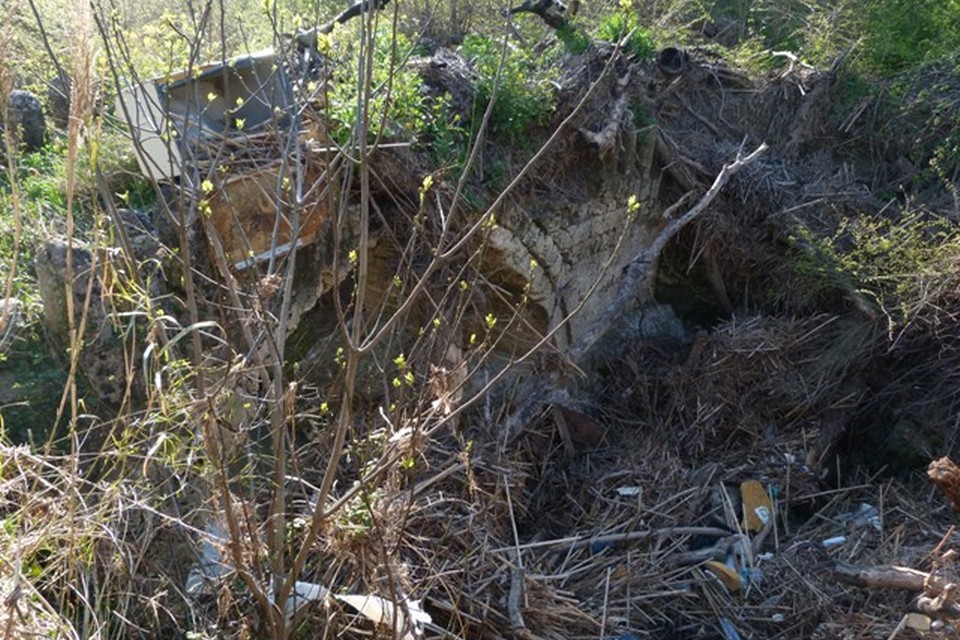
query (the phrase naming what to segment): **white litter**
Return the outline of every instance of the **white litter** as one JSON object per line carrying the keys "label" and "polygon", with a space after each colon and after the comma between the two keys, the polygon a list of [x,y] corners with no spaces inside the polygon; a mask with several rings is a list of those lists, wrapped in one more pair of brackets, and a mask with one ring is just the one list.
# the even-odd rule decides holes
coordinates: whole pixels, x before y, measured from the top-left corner
{"label": "white litter", "polygon": [[830,538],[824,539],[821,544],[824,548],[828,549],[842,545],[846,542],[846,536],[835,536]]}
{"label": "white litter", "polygon": [[[399,607],[391,600],[372,594],[358,594],[336,595],[323,585],[298,580],[285,605],[286,618],[290,621],[304,607],[310,603],[330,597],[346,604],[374,623],[392,628],[394,637],[400,640],[417,640],[422,637],[425,624],[432,622],[430,615],[424,611],[419,600],[404,599]],[[184,587],[186,592],[193,596],[213,593],[218,580],[234,570],[224,557],[224,549],[227,542],[227,534],[219,522],[211,522],[205,528],[205,535],[201,543],[201,559],[190,569]],[[269,601],[274,602],[275,596],[271,585],[268,591]]]}

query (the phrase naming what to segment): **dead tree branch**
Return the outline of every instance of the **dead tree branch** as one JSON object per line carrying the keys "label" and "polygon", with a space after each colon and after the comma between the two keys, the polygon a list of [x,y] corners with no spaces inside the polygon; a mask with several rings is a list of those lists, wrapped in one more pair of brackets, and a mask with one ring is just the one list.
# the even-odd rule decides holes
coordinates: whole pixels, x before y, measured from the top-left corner
{"label": "dead tree branch", "polygon": [[[56,70],[59,78],[62,84],[56,90],[62,94],[64,90],[69,94],[69,84],[70,76],[62,65],[52,46],[39,11],[34,0],[29,0],[30,7],[36,21],[44,48]],[[69,99],[69,95],[62,95],[63,98]]]}
{"label": "dead tree branch", "polygon": [[898,589],[910,591],[926,591],[933,596],[941,592],[949,585],[946,581],[931,574],[910,568],[884,565],[868,567],[853,565],[840,562],[833,568],[833,578],[838,582],[855,586],[873,589]]}
{"label": "dead tree branch", "polygon": [[390,0],[359,0],[325,24],[310,29],[297,32],[295,39],[300,46],[308,48],[316,48],[318,44],[318,36],[321,34],[325,35],[331,33],[337,24],[343,24],[350,20],[363,14],[369,9],[380,11],[388,4]]}
{"label": "dead tree branch", "polygon": [[911,603],[914,609],[933,616],[955,618],[960,616],[960,606],[957,602],[959,586],[933,574],[909,568],[894,566],[881,566],[863,567],[840,562],[833,569],[833,579],[841,583],[872,589],[895,589],[918,592],[923,592]]}
{"label": "dead tree branch", "polygon": [[698,203],[680,217],[669,222],[647,247],[631,260],[625,269],[617,292],[612,301],[608,304],[592,327],[577,340],[571,349],[569,355],[574,361],[578,361],[587,354],[597,341],[602,338],[627,307],[629,303],[637,297],[649,298],[656,273],[656,265],[659,257],[664,248],[682,229],[702,215],[717,197],[732,177],[745,167],[753,163],[767,150],[768,146],[764,143],[746,157],[738,156],[734,162],[724,165],[711,186]]}
{"label": "dead tree branch", "polygon": [[509,9],[508,14],[513,15],[524,13],[531,13],[536,15],[542,19],[548,26],[556,30],[564,29],[570,24],[565,16],[566,7],[563,3],[557,0],[526,0],[520,5]]}

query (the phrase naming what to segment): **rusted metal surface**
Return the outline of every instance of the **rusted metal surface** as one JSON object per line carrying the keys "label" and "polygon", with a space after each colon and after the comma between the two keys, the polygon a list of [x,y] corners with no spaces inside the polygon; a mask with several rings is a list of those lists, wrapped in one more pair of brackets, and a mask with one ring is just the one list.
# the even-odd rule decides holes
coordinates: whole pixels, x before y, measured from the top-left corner
{"label": "rusted metal surface", "polygon": [[[328,211],[323,193],[318,193],[295,211],[292,179],[281,177],[281,166],[279,162],[274,165],[263,169],[232,176],[211,194],[208,214],[229,262],[240,270],[270,257],[270,253],[281,254],[288,252],[292,246],[294,223],[298,229],[298,241],[301,246],[315,241]],[[320,178],[320,167],[308,165],[303,170],[303,181],[311,185]]]}

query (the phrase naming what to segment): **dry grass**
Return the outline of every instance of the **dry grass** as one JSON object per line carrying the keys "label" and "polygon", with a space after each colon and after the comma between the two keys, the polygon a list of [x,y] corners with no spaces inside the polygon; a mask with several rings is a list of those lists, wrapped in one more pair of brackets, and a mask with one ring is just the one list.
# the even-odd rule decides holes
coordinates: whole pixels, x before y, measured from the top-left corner
{"label": "dry grass", "polygon": [[[273,568],[304,549],[303,570],[293,577],[350,593],[375,593],[394,600],[421,599],[434,621],[425,628],[429,638],[570,640],[622,637],[729,638],[726,623],[748,638],[888,638],[908,605],[905,594],[878,594],[836,583],[829,572],[835,562],[902,564],[929,571],[957,544],[952,515],[918,479],[880,480],[838,455],[837,443],[864,393],[856,378],[877,354],[877,327],[835,311],[800,317],[757,313],[733,318],[699,334],[690,344],[639,339],[624,346],[578,399],[598,438],[566,438],[551,411],[532,420],[515,446],[505,447],[499,430],[511,408],[509,395],[490,397],[455,419],[446,417],[419,389],[398,393],[396,407],[380,407],[395,370],[398,333],[381,352],[373,352],[355,393],[340,396],[355,405],[334,419],[326,401],[354,383],[341,373],[324,393],[295,385],[263,400],[260,363],[243,362],[226,377],[207,370],[213,389],[206,397],[191,397],[190,374],[168,362],[158,371],[148,410],[99,427],[96,451],[59,454],[0,447],[0,622],[6,638],[36,633],[66,637],[181,637],[193,632],[238,639],[266,633]],[[745,78],[726,69],[705,68],[699,84],[673,91],[682,101],[662,104],[659,149],[666,178],[662,198],[706,185],[703,178],[734,151],[744,131],[728,132],[718,144],[702,114],[744,111],[757,99]],[[836,173],[816,178],[816,162],[781,154],[740,177],[690,246],[715,245],[733,274],[773,263],[769,239],[749,237],[761,250],[732,255],[744,242],[740,232],[761,210],[785,212],[809,202],[816,188],[843,202]],[[303,635],[365,637],[376,631],[334,600],[308,606],[293,624]],[[774,518],[762,534],[744,534],[734,497],[742,481],[759,480],[774,498]],[[227,571],[200,594],[186,594],[184,585],[205,541],[221,554]],[[725,560],[739,546],[739,564],[752,578],[748,589],[732,594],[705,569],[707,559]],[[855,524],[850,517],[864,502],[877,508],[880,529]],[[559,181],[577,162],[568,156],[548,166],[549,181]],[[265,333],[272,328],[265,313],[244,325]],[[587,106],[585,124],[602,114],[599,99]],[[244,413],[247,424],[231,430],[228,412]],[[285,472],[275,477],[277,449],[288,455]],[[787,183],[798,175],[811,189],[799,194]],[[418,362],[426,362],[434,345],[419,344]],[[822,541],[840,535],[846,542],[827,550]],[[786,148],[793,134],[781,131],[775,138]],[[587,193],[585,181],[569,185],[572,193]],[[276,522],[286,523],[276,545]],[[789,118],[765,124],[781,129]],[[337,423],[343,444],[331,437]],[[229,531],[226,542],[210,532]]]}

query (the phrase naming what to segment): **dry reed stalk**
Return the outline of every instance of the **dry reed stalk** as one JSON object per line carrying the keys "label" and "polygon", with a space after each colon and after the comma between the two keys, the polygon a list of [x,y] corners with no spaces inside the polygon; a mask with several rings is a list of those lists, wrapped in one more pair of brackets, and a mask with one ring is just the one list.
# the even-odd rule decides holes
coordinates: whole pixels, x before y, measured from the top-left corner
{"label": "dry reed stalk", "polygon": [[66,198],[66,299],[67,317],[70,346],[70,366],[67,380],[57,413],[57,423],[62,418],[68,399],[70,403],[70,428],[75,429],[78,416],[78,403],[76,379],[88,311],[91,300],[96,269],[94,261],[86,275],[88,279],[83,307],[78,323],[75,306],[75,277],[73,259],[75,240],[75,198],[77,187],[77,167],[84,129],[92,112],[93,90],[93,61],[94,37],[91,8],[86,4],[78,3],[75,7],[72,29],[74,36],[75,47],[70,65],[71,84],[70,89],[70,112],[68,121],[65,194]]}
{"label": "dry reed stalk", "polygon": [[[2,133],[2,154],[6,160],[6,167],[10,182],[10,207],[14,223],[13,250],[10,262],[10,267],[3,284],[3,297],[8,299],[12,297],[14,284],[17,273],[23,229],[19,182],[17,178],[17,155],[14,140],[15,133],[8,126],[4,126]],[[14,86],[15,76],[12,63],[16,58],[14,54],[14,28],[5,28],[0,35],[0,122],[9,123],[8,112],[9,98]],[[13,25],[14,21],[16,3],[10,2],[3,8],[4,24]],[[5,304],[0,314],[0,326],[6,325],[13,310]]]}

